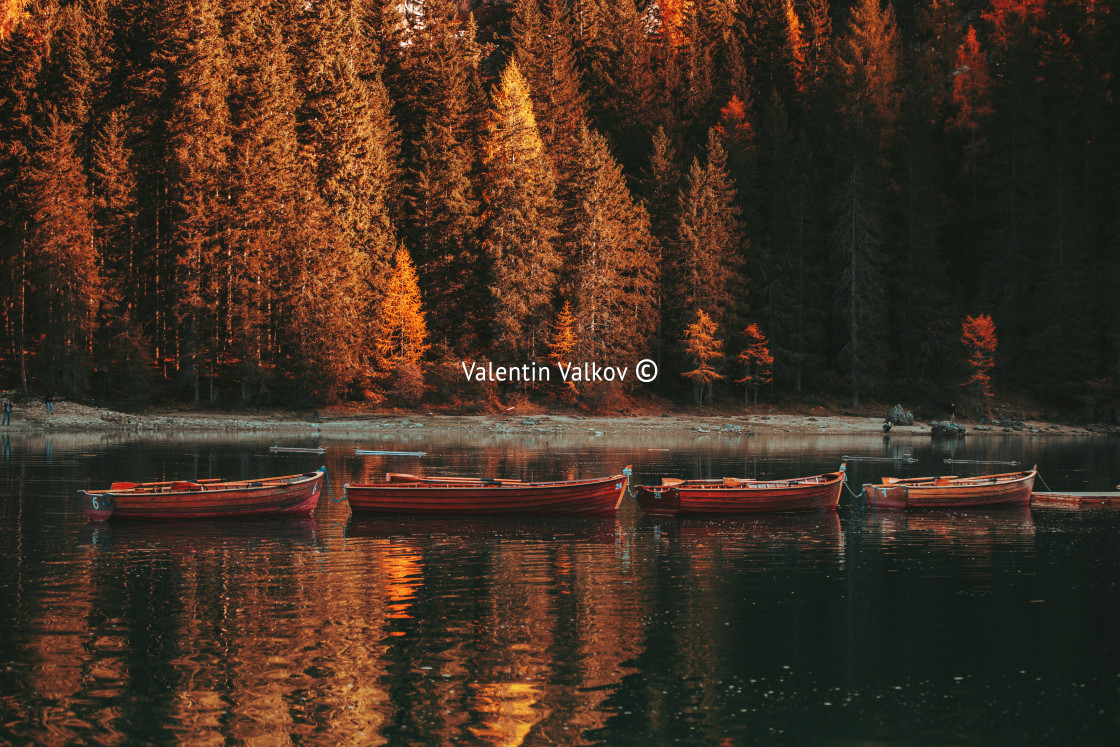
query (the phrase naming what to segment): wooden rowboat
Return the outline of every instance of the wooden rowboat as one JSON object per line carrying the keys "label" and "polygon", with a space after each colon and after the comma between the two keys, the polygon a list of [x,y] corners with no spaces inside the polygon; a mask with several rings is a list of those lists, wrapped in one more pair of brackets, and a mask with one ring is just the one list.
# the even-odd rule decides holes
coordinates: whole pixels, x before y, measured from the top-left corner
{"label": "wooden rowboat", "polygon": [[213,479],[143,483],[117,482],[106,490],[79,491],[85,513],[93,522],[114,519],[153,519],[157,520],[239,518],[284,515],[305,515],[313,513],[319,498],[326,470],[325,466],[312,473],[237,481]]}
{"label": "wooden rowboat", "polygon": [[1120,492],[1110,491],[1088,492],[1069,491],[1061,492],[1036,492],[1032,493],[1030,501],[1032,506],[1056,507],[1120,507]]}
{"label": "wooden rowboat", "polygon": [[344,486],[344,493],[352,511],[391,514],[432,515],[537,514],[611,515],[616,512],[626,491],[629,472],[629,467],[623,474],[604,478],[548,482],[527,482],[455,477],[418,477],[391,473],[385,483],[349,484]]}
{"label": "wooden rowboat", "polygon": [[699,515],[769,513],[800,511],[835,510],[839,501],[845,474],[845,464],[838,471],[819,475],[781,480],[755,480],[732,478],[709,480],[681,480],[665,479],[660,486],[637,486],[636,497],[639,505],[645,513],[655,515]]}
{"label": "wooden rowboat", "polygon": [[907,478],[884,478],[882,484],[864,484],[864,493],[868,507],[886,509],[939,509],[988,507],[1022,505],[1029,503],[1037,470],[1037,465],[1033,470],[965,478],[954,476]]}

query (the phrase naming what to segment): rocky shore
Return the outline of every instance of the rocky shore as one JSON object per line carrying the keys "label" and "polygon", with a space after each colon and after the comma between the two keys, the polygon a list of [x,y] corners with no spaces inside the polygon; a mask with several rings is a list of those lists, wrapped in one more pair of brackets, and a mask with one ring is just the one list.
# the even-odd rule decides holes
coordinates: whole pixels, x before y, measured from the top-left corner
{"label": "rocky shore", "polygon": [[[413,432],[498,433],[574,433],[617,434],[635,432],[718,433],[744,435],[790,434],[846,435],[882,433],[884,418],[843,415],[745,412],[741,414],[690,412],[613,416],[587,416],[568,414],[519,414],[515,409],[496,415],[452,415],[428,412],[375,414],[329,411],[254,413],[228,413],[197,411],[174,411],[127,413],[65,401],[55,401],[52,415],[41,400],[16,402],[10,426],[0,428],[0,433],[55,432],[126,432],[140,435],[173,432],[311,434],[338,436],[406,429]],[[1029,421],[960,421],[970,434],[1000,434],[1085,436],[1109,434],[1108,428]],[[889,435],[931,435],[931,423],[918,421],[910,425],[894,425]]]}

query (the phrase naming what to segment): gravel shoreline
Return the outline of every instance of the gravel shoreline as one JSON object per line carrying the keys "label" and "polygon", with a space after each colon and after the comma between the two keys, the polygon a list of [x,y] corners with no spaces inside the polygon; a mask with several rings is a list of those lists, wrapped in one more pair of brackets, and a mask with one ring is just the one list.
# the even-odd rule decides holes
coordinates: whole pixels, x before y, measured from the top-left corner
{"label": "gravel shoreline", "polygon": [[[742,435],[791,434],[841,435],[882,433],[883,418],[839,415],[813,415],[786,413],[667,413],[663,415],[584,416],[567,414],[520,414],[511,411],[500,415],[451,415],[436,413],[390,414],[331,414],[310,413],[232,414],[208,412],[174,411],[139,414],[119,412],[66,401],[55,401],[53,414],[48,414],[43,401],[33,400],[15,404],[10,426],[0,428],[0,433],[61,432],[156,434],[171,432],[221,433],[274,433],[278,435],[314,434],[328,437],[405,430],[414,433],[567,433],[622,434],[628,432],[720,433]],[[1109,432],[1098,428],[1029,421],[1008,426],[961,421],[971,434],[1017,433],[1021,435],[1096,436]],[[890,435],[929,435],[930,423],[918,422],[911,426],[895,426]]]}

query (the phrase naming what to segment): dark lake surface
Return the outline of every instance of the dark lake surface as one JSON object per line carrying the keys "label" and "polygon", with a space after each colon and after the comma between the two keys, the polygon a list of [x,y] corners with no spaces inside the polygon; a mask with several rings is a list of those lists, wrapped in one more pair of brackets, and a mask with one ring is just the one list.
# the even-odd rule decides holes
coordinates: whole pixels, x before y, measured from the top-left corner
{"label": "dark lake surface", "polygon": [[[632,463],[637,484],[671,477],[789,477],[835,470],[841,455],[917,458],[917,462],[850,461],[851,488],[885,475],[978,474],[1017,467],[942,463],[944,458],[1035,463],[1052,489],[1112,489],[1120,480],[1120,439],[977,435],[955,445],[906,436],[815,437],[509,434],[435,437],[386,432],[360,440],[179,435],[148,439],[93,435],[12,436],[3,440],[0,491],[0,743],[577,744],[1120,744],[1120,511],[1107,509],[913,513],[871,512],[847,492],[837,513],[701,520],[649,519],[629,497],[615,519],[363,519],[325,494],[313,519],[87,525],[74,491],[119,480],[250,478],[328,467],[333,496],[341,500],[343,483],[376,479],[389,471],[558,479],[613,474]],[[356,457],[353,448],[424,449],[428,457]],[[273,445],[325,445],[328,453],[269,455]]]}

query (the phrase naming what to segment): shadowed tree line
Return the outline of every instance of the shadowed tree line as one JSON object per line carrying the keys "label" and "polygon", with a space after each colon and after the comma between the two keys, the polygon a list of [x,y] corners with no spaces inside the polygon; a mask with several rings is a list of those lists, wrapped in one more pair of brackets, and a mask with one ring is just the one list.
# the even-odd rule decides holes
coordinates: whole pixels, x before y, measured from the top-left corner
{"label": "shadowed tree line", "polygon": [[659,361],[661,388],[706,399],[744,383],[754,398],[806,394],[951,398],[968,376],[960,319],[986,314],[1000,331],[991,380],[1097,417],[1111,415],[1120,375],[1120,224],[1115,76],[1120,48],[1117,13],[1096,0],[932,0],[909,3],[808,0],[518,0],[513,3],[373,0],[42,0],[7,4],[0,25],[0,374],[5,387],[140,402],[155,391],[203,404],[478,398],[484,394],[462,379],[458,361],[487,359],[510,365],[561,358],[632,366],[642,356]]}

